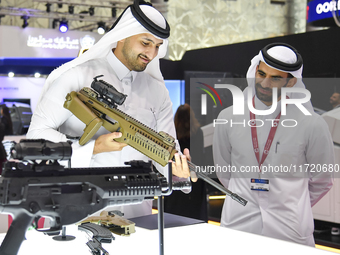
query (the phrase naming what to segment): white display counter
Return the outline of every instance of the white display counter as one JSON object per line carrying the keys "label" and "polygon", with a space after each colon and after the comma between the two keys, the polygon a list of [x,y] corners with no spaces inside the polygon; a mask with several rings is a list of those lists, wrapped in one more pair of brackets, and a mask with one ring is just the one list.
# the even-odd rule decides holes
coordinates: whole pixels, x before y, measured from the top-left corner
{"label": "white display counter", "polygon": [[[307,255],[333,254],[328,252],[311,247],[288,242],[270,238],[225,228],[205,223],[169,228],[164,230],[164,250],[166,255],[185,254],[210,254],[214,253],[223,254],[249,254],[253,255],[258,254],[264,255],[281,254],[285,255],[290,254],[309,254]],[[66,227],[66,234],[76,236],[76,239],[71,241],[55,241],[51,237],[33,230],[28,231],[26,235],[27,240],[23,241],[20,249],[18,255],[26,255],[30,254],[39,255],[71,255],[80,254],[82,255],[91,254],[86,244],[88,237],[85,232],[79,231],[75,225]],[[110,255],[125,254],[123,255],[136,254],[140,255],[143,254],[154,255],[159,254],[159,234],[158,230],[152,230],[136,227],[136,232],[129,237],[119,236],[115,235],[115,240],[110,244],[103,244],[104,249],[108,251]],[[4,239],[4,234],[0,234],[0,243]]]}

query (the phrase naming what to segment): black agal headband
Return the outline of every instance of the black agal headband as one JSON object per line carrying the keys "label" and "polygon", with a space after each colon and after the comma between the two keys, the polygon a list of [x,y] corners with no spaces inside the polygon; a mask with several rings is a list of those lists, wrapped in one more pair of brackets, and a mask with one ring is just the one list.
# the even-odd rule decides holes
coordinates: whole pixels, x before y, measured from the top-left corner
{"label": "black agal headband", "polygon": [[133,4],[128,6],[114,23],[110,30],[111,30],[116,26],[120,19],[128,8],[131,8],[132,15],[134,16],[141,25],[153,34],[163,39],[169,38],[170,34],[170,29],[169,25],[166,20],[165,18],[166,28],[164,29],[156,24],[146,16],[143,12],[140,7],[141,4],[146,5],[153,6],[151,5],[153,4],[142,1],[139,4],[139,0],[135,0]]}
{"label": "black agal headband", "polygon": [[[287,72],[296,71],[300,69],[303,63],[302,57],[301,56],[297,51],[297,50],[288,44],[282,43],[273,43],[264,47],[261,51],[264,59],[267,64],[273,67]],[[297,61],[296,62],[291,64],[280,61],[274,58],[268,54],[268,50],[273,47],[275,47],[276,46],[282,46],[286,47],[290,49],[295,53],[297,57]]]}

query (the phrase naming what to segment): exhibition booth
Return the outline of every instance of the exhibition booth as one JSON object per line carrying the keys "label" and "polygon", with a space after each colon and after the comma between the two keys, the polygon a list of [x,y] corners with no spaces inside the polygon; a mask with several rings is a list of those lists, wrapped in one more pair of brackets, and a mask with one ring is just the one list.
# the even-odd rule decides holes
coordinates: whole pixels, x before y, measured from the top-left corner
{"label": "exhibition booth", "polygon": [[[215,84],[224,83],[226,79],[235,83],[244,78],[251,59],[264,45],[278,41],[295,45],[304,57],[305,65],[304,76],[310,78],[330,79],[340,75],[337,62],[340,56],[337,44],[340,40],[340,31],[336,29],[326,30],[241,43],[188,51],[181,61],[160,60],[161,69],[173,106],[174,114],[179,106],[189,102],[202,127],[204,141],[205,157],[212,159],[212,139],[213,135],[212,120],[224,108],[233,104],[230,93],[220,90],[216,91],[227,104],[219,105],[212,101],[208,101],[210,112],[209,118],[201,115],[202,105],[200,100],[192,100],[202,94],[197,88],[197,83],[190,83],[195,79],[212,79]],[[14,127],[14,136],[5,136],[4,143],[18,142],[25,137],[32,116],[38,103],[43,86],[49,73],[61,65],[77,57],[79,53],[95,44],[102,36],[91,32],[69,31],[66,35],[51,29],[28,28],[24,29],[10,26],[0,26],[0,104],[5,104],[11,109]],[[165,254],[209,254],[213,251],[258,254],[288,254],[327,254],[326,251],[294,243],[220,227],[206,222],[169,214],[165,214],[164,247]],[[19,251],[18,255],[31,254],[33,250],[35,254],[85,254],[89,252],[86,244],[90,237],[78,230],[76,225],[68,225],[65,234],[75,236],[73,241],[58,241],[49,236],[34,230],[28,231]],[[116,236],[112,243],[102,245],[111,254],[160,254],[159,239],[159,229],[138,223],[149,220],[154,227],[158,218],[155,215],[136,220],[136,232],[130,236]],[[327,228],[327,235],[330,227],[340,227],[340,180],[336,178],[332,189],[313,209],[314,219]],[[340,85],[335,78],[320,90],[319,83],[308,83],[307,89],[311,91],[314,108],[323,109],[325,113],[330,110],[328,104],[329,94],[335,90],[340,91]],[[324,114],[333,139],[336,158],[336,164],[340,165],[340,110]],[[220,215],[224,198],[209,201],[210,195],[223,195],[211,187],[206,190],[208,214],[208,219],[219,221],[218,217],[209,217],[216,212]],[[9,216],[0,213],[0,243],[2,242],[11,223]],[[340,249],[340,234],[328,239],[316,239],[316,243]],[[241,84],[238,88],[243,89],[245,84]],[[43,222],[39,227],[45,227]],[[84,84],[85,88],[91,84]],[[242,60],[239,56],[242,51]]]}

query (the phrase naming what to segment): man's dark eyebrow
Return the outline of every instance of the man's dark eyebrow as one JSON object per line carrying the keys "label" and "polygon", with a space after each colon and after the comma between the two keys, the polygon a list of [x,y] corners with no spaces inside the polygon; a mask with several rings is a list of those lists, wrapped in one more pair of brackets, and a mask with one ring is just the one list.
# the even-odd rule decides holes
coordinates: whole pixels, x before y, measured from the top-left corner
{"label": "man's dark eyebrow", "polygon": [[[273,75],[275,76],[271,76],[271,78],[285,78],[280,75]],[[265,72],[259,69],[258,68],[257,72],[263,74],[267,74]]]}
{"label": "man's dark eyebrow", "polygon": [[[148,41],[154,44],[156,43],[151,39],[146,37],[147,38],[143,38],[143,39]],[[158,45],[162,45],[164,43],[162,42],[160,43],[158,43]]]}

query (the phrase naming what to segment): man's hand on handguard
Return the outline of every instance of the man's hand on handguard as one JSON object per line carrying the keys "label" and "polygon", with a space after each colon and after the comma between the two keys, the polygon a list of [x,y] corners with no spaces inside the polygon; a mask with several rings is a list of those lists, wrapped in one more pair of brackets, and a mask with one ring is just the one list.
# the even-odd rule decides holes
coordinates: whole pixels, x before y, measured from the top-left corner
{"label": "man's hand on handguard", "polygon": [[188,164],[188,159],[190,162],[191,158],[189,150],[189,149],[185,148],[183,152],[184,153],[183,155],[179,155],[179,153],[177,153],[173,156],[175,156],[175,162],[171,161],[172,163],[172,174],[182,178],[186,178],[191,177],[191,179],[194,183],[195,182],[197,181],[197,177],[195,173],[195,172],[192,171],[190,172]]}
{"label": "man's hand on handguard", "polygon": [[112,132],[114,133],[105,134],[100,136],[96,139],[93,151],[93,154],[99,154],[97,153],[116,151],[120,151],[128,144],[117,142],[114,139],[118,138],[122,136],[122,133],[118,132]]}

